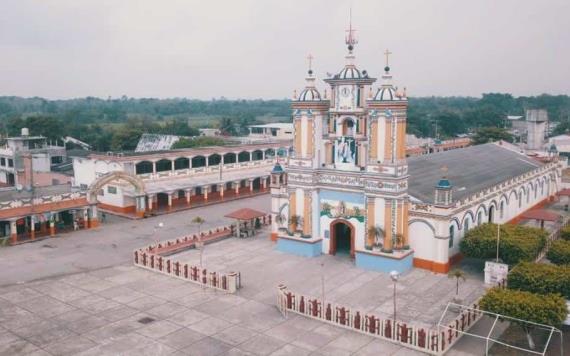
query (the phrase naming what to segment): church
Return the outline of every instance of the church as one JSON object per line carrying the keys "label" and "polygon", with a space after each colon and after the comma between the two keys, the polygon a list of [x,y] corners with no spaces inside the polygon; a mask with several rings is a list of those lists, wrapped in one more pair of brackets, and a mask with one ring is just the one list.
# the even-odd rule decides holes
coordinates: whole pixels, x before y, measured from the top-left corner
{"label": "church", "polygon": [[353,260],[357,267],[376,271],[389,272],[393,270],[404,272],[414,267],[441,273],[449,271],[451,265],[460,259],[459,242],[468,230],[484,222],[505,223],[516,220],[521,213],[550,199],[560,189],[562,168],[566,165],[554,154],[546,160],[538,160],[523,153],[517,147],[501,142],[482,145],[410,158],[406,158],[406,127],[408,100],[405,87],[402,91],[393,85],[388,50],[379,86],[369,72],[356,66],[354,30],[348,29],[346,40],[348,51],[343,69],[323,80],[328,87],[322,91],[318,89],[310,55],[305,88],[293,97],[291,104],[294,128],[293,152],[286,161],[276,165],[271,173],[272,221],[272,237],[279,251],[307,257],[314,257],[323,254],[340,255]]}

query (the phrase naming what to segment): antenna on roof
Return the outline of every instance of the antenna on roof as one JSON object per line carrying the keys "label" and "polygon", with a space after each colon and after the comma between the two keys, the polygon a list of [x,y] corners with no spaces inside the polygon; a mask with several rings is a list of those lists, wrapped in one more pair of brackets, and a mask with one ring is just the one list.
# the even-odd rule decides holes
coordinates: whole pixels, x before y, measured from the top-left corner
{"label": "antenna on roof", "polygon": [[345,42],[348,46],[348,49],[351,54],[353,49],[354,49],[354,45],[358,43],[358,42],[355,35],[356,30],[352,28],[352,7],[350,7],[349,14],[349,26],[348,30],[346,30],[347,34],[345,38]]}

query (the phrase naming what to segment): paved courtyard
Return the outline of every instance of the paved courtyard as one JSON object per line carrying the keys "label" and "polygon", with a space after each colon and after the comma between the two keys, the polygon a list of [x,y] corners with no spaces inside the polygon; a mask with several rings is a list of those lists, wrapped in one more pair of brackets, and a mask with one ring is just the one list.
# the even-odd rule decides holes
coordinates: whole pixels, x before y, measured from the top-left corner
{"label": "paved courtyard", "polygon": [[[210,269],[238,270],[242,273],[243,287],[236,296],[201,288],[193,284],[132,266],[132,251],[155,240],[183,235],[196,229],[188,224],[192,217],[199,215],[206,218],[208,228],[228,223],[223,215],[240,207],[246,206],[266,211],[269,207],[269,196],[262,196],[138,221],[110,218],[109,223],[96,230],[88,230],[38,242],[0,249],[0,355],[293,355],[420,355],[414,351],[364,335],[291,314],[285,320],[275,307],[277,284],[284,283],[293,290],[318,296],[321,292],[321,273],[325,273],[326,299],[388,316],[392,313],[392,286],[385,274],[356,269],[347,258],[327,256],[311,259],[287,255],[273,250],[273,244],[265,233],[249,239],[231,239],[206,246],[203,263]],[[413,270],[402,277],[398,285],[398,319],[414,319],[431,326],[441,314],[443,304],[453,296],[455,283],[444,275],[437,275],[421,270]],[[476,276],[461,284],[460,293],[466,299],[475,298],[480,281]],[[198,251],[190,250],[177,255],[180,260],[197,261]],[[153,228],[160,220],[166,227],[154,235]]]}
{"label": "paved courtyard", "polygon": [[[281,282],[293,291],[316,297],[322,296],[322,278],[323,272],[325,277],[325,299],[340,304],[387,317],[393,316],[393,283],[388,274],[364,270],[356,268],[348,256],[338,256],[322,255],[316,258],[299,257],[276,251],[274,243],[267,238],[269,231],[259,234],[254,238],[225,240],[206,247],[203,254],[203,263],[206,268],[220,272],[241,271],[243,288],[237,292],[239,296],[269,304],[275,303],[276,287]],[[445,306],[455,295],[455,281],[442,274],[437,274],[421,269],[413,269],[401,276],[397,284],[397,315],[400,320],[409,321],[429,327],[437,324]],[[460,282],[459,297],[467,304],[471,304],[483,293],[482,282],[478,277],[472,277]],[[199,266],[199,250],[188,250],[174,256],[180,261]]]}

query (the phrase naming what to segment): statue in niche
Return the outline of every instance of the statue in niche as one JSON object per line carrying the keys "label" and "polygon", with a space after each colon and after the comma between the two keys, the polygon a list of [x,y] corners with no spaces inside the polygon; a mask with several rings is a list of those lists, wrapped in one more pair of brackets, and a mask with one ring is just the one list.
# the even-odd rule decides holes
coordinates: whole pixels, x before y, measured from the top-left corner
{"label": "statue in niche", "polygon": [[345,137],[344,136],[340,138],[335,142],[336,148],[336,154],[335,163],[355,163],[355,147],[354,139]]}

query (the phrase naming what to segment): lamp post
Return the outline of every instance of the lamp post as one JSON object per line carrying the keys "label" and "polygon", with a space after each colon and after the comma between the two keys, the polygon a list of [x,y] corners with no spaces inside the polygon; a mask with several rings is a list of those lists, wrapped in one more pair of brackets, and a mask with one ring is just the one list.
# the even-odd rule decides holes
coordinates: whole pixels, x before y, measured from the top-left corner
{"label": "lamp post", "polygon": [[397,271],[394,270],[390,272],[390,277],[393,282],[393,310],[393,330],[394,330],[393,334],[393,338],[396,339],[396,285],[400,275]]}
{"label": "lamp post", "polygon": [[158,230],[163,228],[164,227],[164,223],[163,222],[159,222],[158,224],[154,226],[153,231],[153,237],[155,241],[155,243],[158,247],[159,241],[157,238]]}
{"label": "lamp post", "polygon": [[322,301],[322,311],[324,314],[325,302],[325,266],[324,262],[321,262],[321,275]]}

